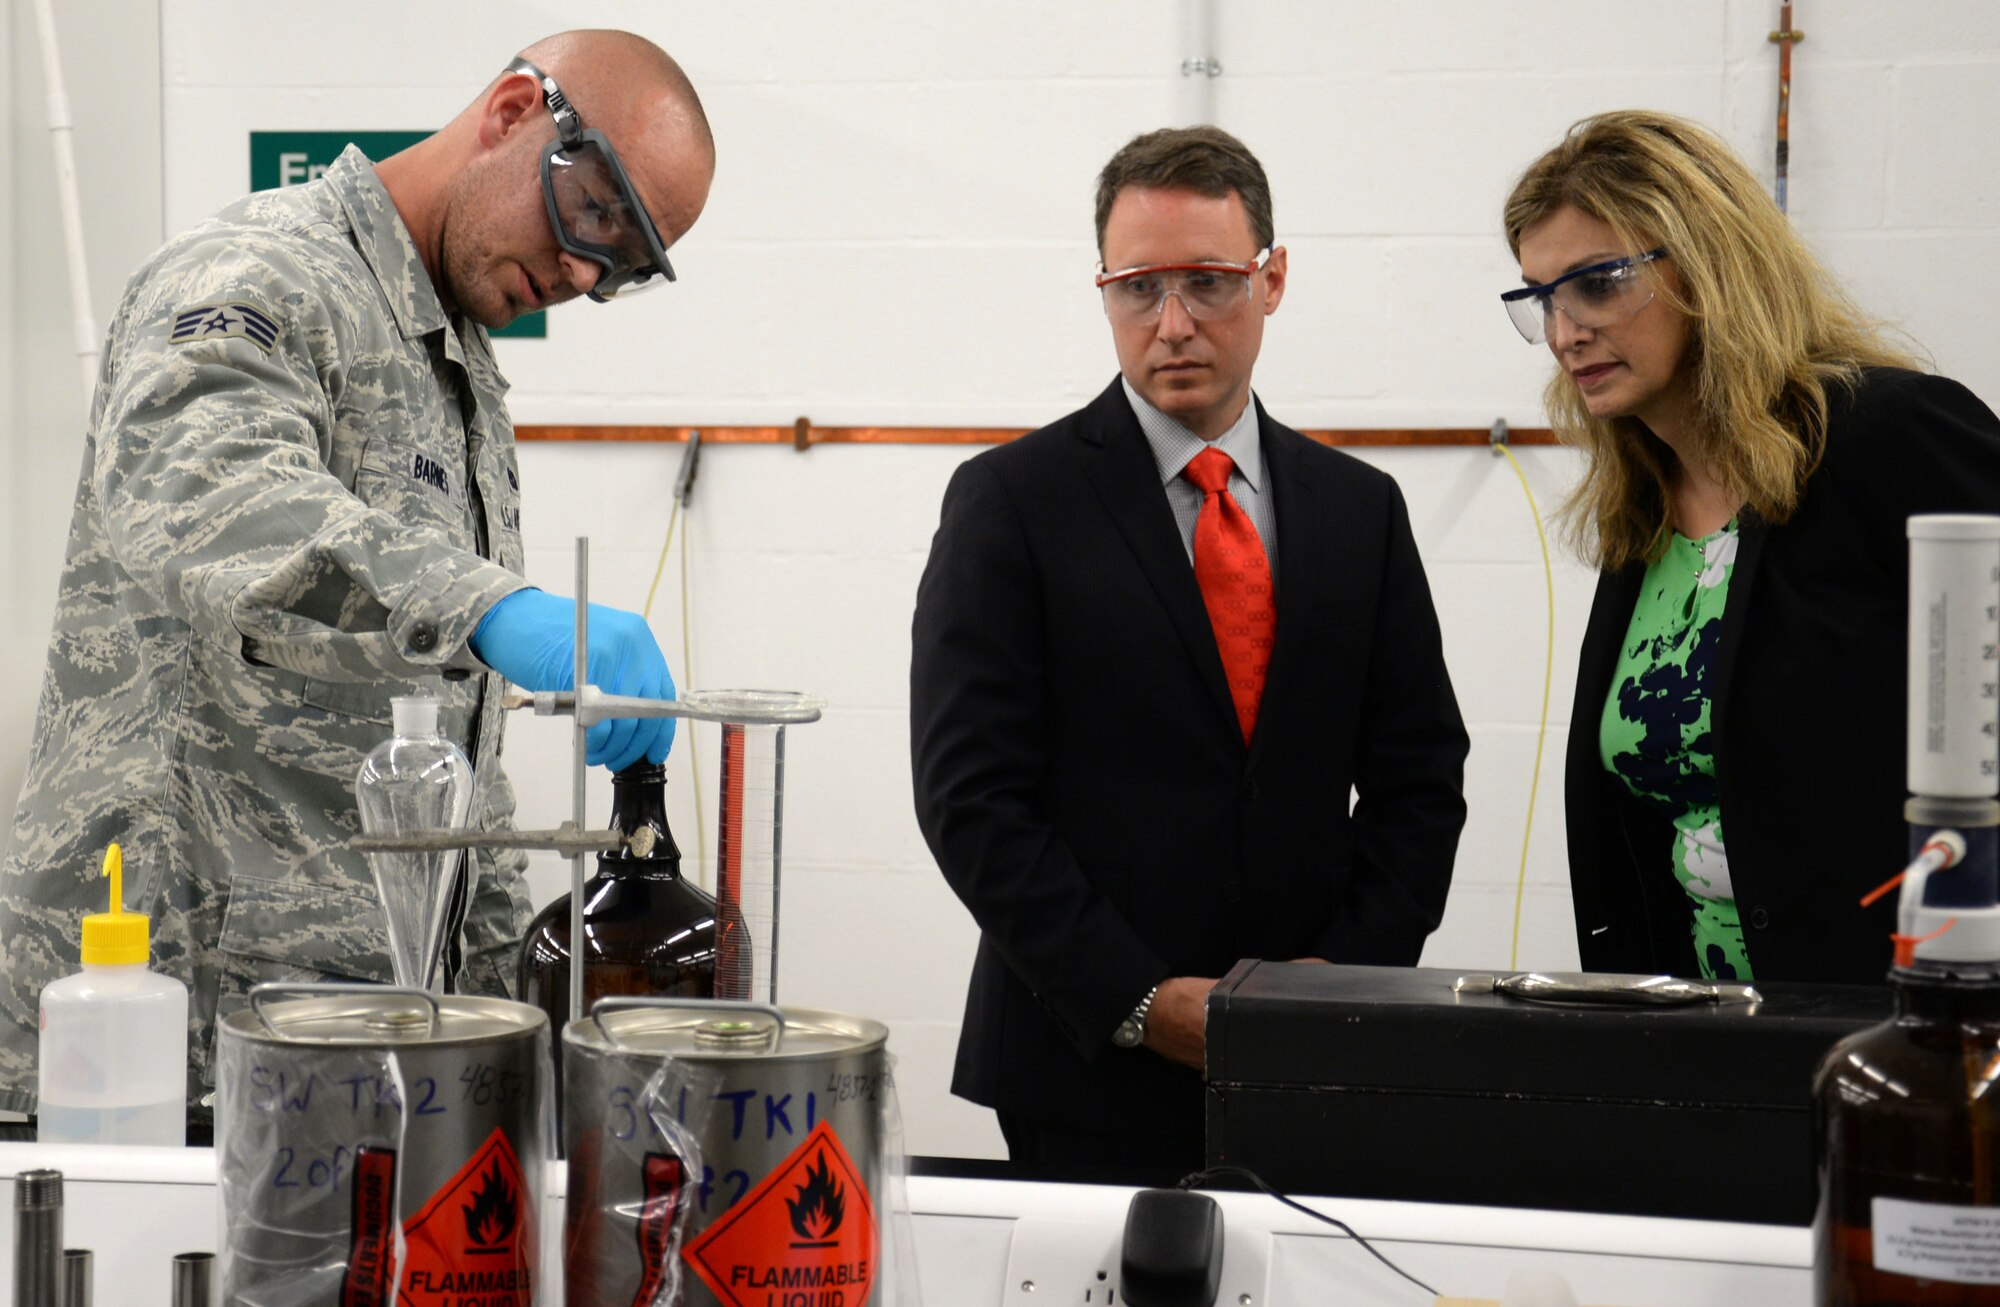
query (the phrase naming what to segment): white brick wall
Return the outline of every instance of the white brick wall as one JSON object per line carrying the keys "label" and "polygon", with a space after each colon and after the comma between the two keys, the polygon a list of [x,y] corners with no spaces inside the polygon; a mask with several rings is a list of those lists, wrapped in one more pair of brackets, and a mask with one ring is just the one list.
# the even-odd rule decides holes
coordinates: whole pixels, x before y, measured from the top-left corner
{"label": "white brick wall", "polygon": [[[177,229],[244,188],[249,129],[420,128],[443,122],[516,47],[569,22],[633,27],[673,49],[704,92],[722,163],[708,214],[675,253],[682,282],[632,305],[558,310],[547,341],[501,343],[517,421],[883,424],[1039,425],[1096,393],[1115,365],[1087,276],[1093,172],[1133,132],[1180,119],[1195,96],[1178,74],[1188,6],[1157,3],[950,6],[928,1],[504,4],[369,0],[314,8],[210,0],[114,0],[135,26],[159,20],[157,73],[135,67],[135,42],[70,44],[73,93],[159,76],[160,119],[78,142],[87,184],[113,191],[121,168],[159,168],[166,229]],[[1267,404],[1294,425],[1538,425],[1546,356],[1518,343],[1492,298],[1517,277],[1495,226],[1511,178],[1577,116],[1627,104],[1672,109],[1716,126],[1768,176],[1774,128],[1776,4],[1735,0],[1574,9],[1521,0],[1450,0],[1418,6],[1241,0],[1217,6],[1215,116],[1265,159],[1294,276],[1257,375]],[[911,819],[905,719],[909,613],[943,485],[966,449],[709,447],[689,517],[694,684],[791,686],[827,696],[826,719],[790,735],[784,999],[875,1014],[893,1026],[914,1150],[997,1152],[989,1116],[947,1097],[950,1056],[975,931],[938,877]],[[2000,12],[1982,0],[1883,5],[1831,0],[1802,14],[1793,105],[1792,206],[1799,225],[1872,310],[1905,326],[1949,373],[2000,400],[2000,351],[1989,308],[2000,263]],[[1471,812],[1453,895],[1425,961],[1442,966],[1506,964],[1541,689],[1545,620],[1540,551],[1513,472],[1483,450],[1362,452],[1402,482],[1439,604],[1451,667],[1475,743],[1466,781]],[[653,578],[679,446],[525,447],[529,571],[540,584],[568,590],[573,536],[593,536],[593,598],[636,608]],[[1561,742],[1591,576],[1558,556],[1555,673],[1521,930],[1522,964],[1574,962],[1561,825]],[[0,712],[25,732],[60,531],[46,513],[15,512],[21,638]],[[507,753],[530,822],[558,821],[567,810],[563,723],[518,720]],[[43,417],[6,437],[36,497],[9,490],[17,511],[68,494],[76,437]],[[9,354],[20,390],[10,412],[46,414],[71,374],[28,351],[29,309],[16,305]],[[1575,472],[1568,454],[1530,449],[1519,456],[1546,514]],[[687,743],[675,750],[675,823],[691,857],[696,837]],[[676,557],[653,618],[677,668],[682,635]],[[45,181],[15,179],[16,227],[53,202]],[[14,95],[12,139],[39,147],[31,93]],[[707,791],[714,789],[714,728],[691,728]],[[158,236],[143,213],[119,233],[142,250]],[[104,300],[136,256],[98,270]],[[537,864],[539,892],[555,893],[563,864]],[[19,763],[0,759],[0,785],[10,797]]]}
{"label": "white brick wall", "polygon": [[[0,87],[0,127],[11,229],[1,235],[0,342],[8,360],[0,378],[0,615],[0,814],[10,823],[27,751],[66,532],[67,507],[77,480],[86,408],[72,327],[73,313],[38,37],[31,0],[6,0],[5,81]],[[161,239],[159,16],[155,0],[90,0],[88,34],[74,4],[54,6],[72,125],[84,241],[90,276],[92,315],[100,329],[109,322],[125,278]]]}

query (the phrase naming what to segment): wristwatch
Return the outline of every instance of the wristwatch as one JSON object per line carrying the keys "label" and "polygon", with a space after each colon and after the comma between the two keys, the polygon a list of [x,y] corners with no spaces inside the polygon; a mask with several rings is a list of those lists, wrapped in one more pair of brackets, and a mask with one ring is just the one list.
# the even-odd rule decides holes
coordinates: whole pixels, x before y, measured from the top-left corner
{"label": "wristwatch", "polygon": [[1134,1009],[1113,1032],[1112,1041],[1116,1047],[1129,1049],[1140,1046],[1144,1038],[1148,1012],[1160,987],[1156,984],[1147,992]]}

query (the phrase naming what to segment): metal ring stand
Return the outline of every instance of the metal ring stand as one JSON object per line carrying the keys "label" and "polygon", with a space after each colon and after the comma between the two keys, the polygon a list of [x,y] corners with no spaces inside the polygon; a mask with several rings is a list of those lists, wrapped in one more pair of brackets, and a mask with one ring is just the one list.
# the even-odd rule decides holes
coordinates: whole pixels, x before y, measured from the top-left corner
{"label": "metal ring stand", "polygon": [[[640,717],[673,717],[738,725],[789,725],[817,721],[824,703],[810,695],[773,691],[695,691],[673,700],[607,694],[587,682],[589,537],[576,537],[575,658],[572,683],[579,691],[546,691],[509,695],[505,703],[508,708],[532,706],[535,716],[572,716],[572,819],[554,830],[491,832],[460,830],[417,830],[394,836],[363,836],[349,840],[349,846],[362,852],[429,851],[452,848],[511,848],[558,851],[571,861],[571,956],[584,936],[584,882],[588,855],[624,847],[624,838],[617,830],[589,831],[585,826],[587,730],[605,719]],[[570,966],[570,1019],[584,1017],[582,966]]]}

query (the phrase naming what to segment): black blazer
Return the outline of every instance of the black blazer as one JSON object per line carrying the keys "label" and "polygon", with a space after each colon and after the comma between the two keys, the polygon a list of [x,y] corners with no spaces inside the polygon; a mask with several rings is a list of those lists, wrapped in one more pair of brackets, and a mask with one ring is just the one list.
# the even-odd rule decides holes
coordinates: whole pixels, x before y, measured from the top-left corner
{"label": "black blazer", "polygon": [[1464,812],[1460,781],[1467,742],[1443,661],[1437,623],[1401,496],[1390,477],[1257,414],[1277,520],[1278,629],[1254,742],[1245,749],[1204,605],[1145,438],[1117,381],[1084,410],[963,464],[951,480],[916,605],[911,684],[913,782],[917,817],[942,871],[982,929],[952,1088],[971,1100],[1071,1128],[1142,1134],[1200,1128],[1200,1076],[1145,1050],[1115,1050],[1110,1035],[1150,986],[1174,975],[1218,977],[1242,957],[1412,964],[1441,916]]}
{"label": "black blazer", "polygon": [[[2000,512],[2000,419],[1962,385],[1941,377],[1882,368],[1831,392],[1827,449],[1791,521],[1773,527],[1744,512],[1710,689],[1723,835],[1751,970],[1755,979],[1880,983],[1889,965],[1895,894],[1864,911],[1858,898],[1896,874],[1907,860],[1905,742],[1908,579],[1906,517],[1922,512]],[[1566,803],[1571,880],[1581,961],[1587,970],[1696,974],[1688,901],[1669,870],[1670,822],[1637,801],[1600,765],[1601,715],[1644,569],[1637,564],[1600,577],[1580,656],[1567,762]]]}

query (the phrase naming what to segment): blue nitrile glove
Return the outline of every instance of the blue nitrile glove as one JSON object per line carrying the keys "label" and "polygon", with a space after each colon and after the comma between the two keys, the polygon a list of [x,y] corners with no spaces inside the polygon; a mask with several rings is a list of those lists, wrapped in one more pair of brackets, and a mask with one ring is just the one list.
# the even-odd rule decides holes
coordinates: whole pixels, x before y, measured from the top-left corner
{"label": "blue nitrile glove", "polygon": [[[516,685],[531,691],[571,690],[574,672],[576,601],[529,587],[504,597],[485,614],[470,639],[473,653]],[[605,693],[655,698],[675,698],[676,688],[658,644],[643,616],[593,603],[589,606],[587,680]],[[620,718],[597,723],[588,730],[586,762],[620,771],[643,757],[657,765],[665,760],[675,735],[676,718]]]}

